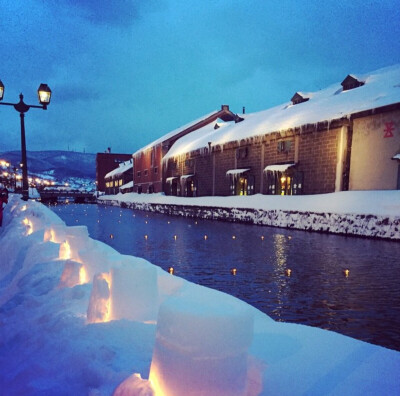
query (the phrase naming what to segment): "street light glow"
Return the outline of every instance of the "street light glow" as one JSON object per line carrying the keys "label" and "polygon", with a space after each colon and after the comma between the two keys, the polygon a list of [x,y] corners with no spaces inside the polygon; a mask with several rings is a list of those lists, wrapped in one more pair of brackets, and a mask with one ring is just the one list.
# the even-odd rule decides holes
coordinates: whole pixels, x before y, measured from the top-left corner
{"label": "street light glow", "polygon": [[49,88],[47,84],[45,84],[41,83],[38,89],[38,96],[39,102],[43,105],[47,105],[50,103],[51,97],[51,89]]}

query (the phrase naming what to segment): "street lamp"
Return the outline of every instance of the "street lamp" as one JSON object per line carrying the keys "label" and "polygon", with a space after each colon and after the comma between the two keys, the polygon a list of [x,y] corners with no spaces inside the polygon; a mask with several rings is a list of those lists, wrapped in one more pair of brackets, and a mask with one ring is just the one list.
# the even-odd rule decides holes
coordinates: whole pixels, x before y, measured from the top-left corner
{"label": "street lamp", "polygon": [[[26,201],[29,197],[28,174],[27,165],[26,146],[25,135],[24,114],[31,108],[40,108],[46,110],[50,102],[51,96],[51,91],[47,84],[42,83],[39,87],[37,92],[40,105],[28,105],[24,103],[22,93],[19,95],[20,101],[14,105],[14,103],[0,102],[0,105],[12,106],[20,113],[21,131],[21,154],[22,158],[21,162],[22,168],[22,199]],[[3,99],[4,93],[4,86],[0,79],[0,101]]]}

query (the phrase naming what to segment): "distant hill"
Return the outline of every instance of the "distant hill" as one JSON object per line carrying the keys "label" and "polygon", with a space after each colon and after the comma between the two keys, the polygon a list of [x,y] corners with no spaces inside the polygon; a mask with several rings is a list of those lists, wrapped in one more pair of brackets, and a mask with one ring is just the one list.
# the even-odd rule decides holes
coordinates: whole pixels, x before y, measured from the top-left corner
{"label": "distant hill", "polygon": [[[60,181],[67,178],[71,178],[95,179],[96,172],[95,163],[96,154],[67,151],[27,151],[28,170],[31,174],[48,174],[53,176]],[[20,151],[0,152],[0,158],[9,161],[14,166],[18,166],[21,160],[21,155]]]}

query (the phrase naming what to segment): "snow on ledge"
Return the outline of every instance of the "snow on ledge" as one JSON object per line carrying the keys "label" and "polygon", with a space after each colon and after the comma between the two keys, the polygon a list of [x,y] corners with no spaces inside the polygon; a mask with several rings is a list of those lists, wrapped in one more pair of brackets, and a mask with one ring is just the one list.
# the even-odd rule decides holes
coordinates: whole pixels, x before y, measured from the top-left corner
{"label": "snow on ledge", "polygon": [[226,175],[237,175],[242,174],[248,171],[250,171],[250,168],[246,168],[242,169],[236,169],[228,170],[226,173]]}
{"label": "snow on ledge", "polygon": [[188,175],[184,175],[180,176],[180,179],[183,180],[190,178],[194,176],[194,174],[186,174]]}
{"label": "snow on ledge", "polygon": [[288,164],[270,165],[269,165],[264,168],[264,172],[270,171],[274,171],[283,172],[287,170],[288,168],[293,166],[297,164],[293,163],[286,163]]}

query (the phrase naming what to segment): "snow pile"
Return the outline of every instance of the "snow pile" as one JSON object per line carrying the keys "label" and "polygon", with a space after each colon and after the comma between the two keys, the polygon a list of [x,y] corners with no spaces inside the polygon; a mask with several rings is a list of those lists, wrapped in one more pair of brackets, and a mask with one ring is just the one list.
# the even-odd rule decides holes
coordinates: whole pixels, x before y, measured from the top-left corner
{"label": "snow pile", "polygon": [[129,208],[190,217],[196,217],[206,219],[247,222],[252,224],[291,228],[302,230],[323,232],[400,240],[400,190],[386,190],[384,191],[350,191],[326,194],[295,196],[257,195],[245,196],[210,197],[183,197],[167,196],[160,194],[139,194],[133,193],[103,196],[97,201],[106,204],[122,205]]}
{"label": "snow pile", "polygon": [[0,385],[1,394],[20,395],[169,395],[226,395],[361,394],[398,394],[400,390],[400,353],[352,339],[332,332],[300,325],[277,323],[251,306],[226,294],[198,286],[167,273],[142,259],[121,255],[110,247],[90,238],[85,227],[68,227],[51,211],[37,202],[24,202],[12,195],[4,213],[3,226],[0,230]]}

